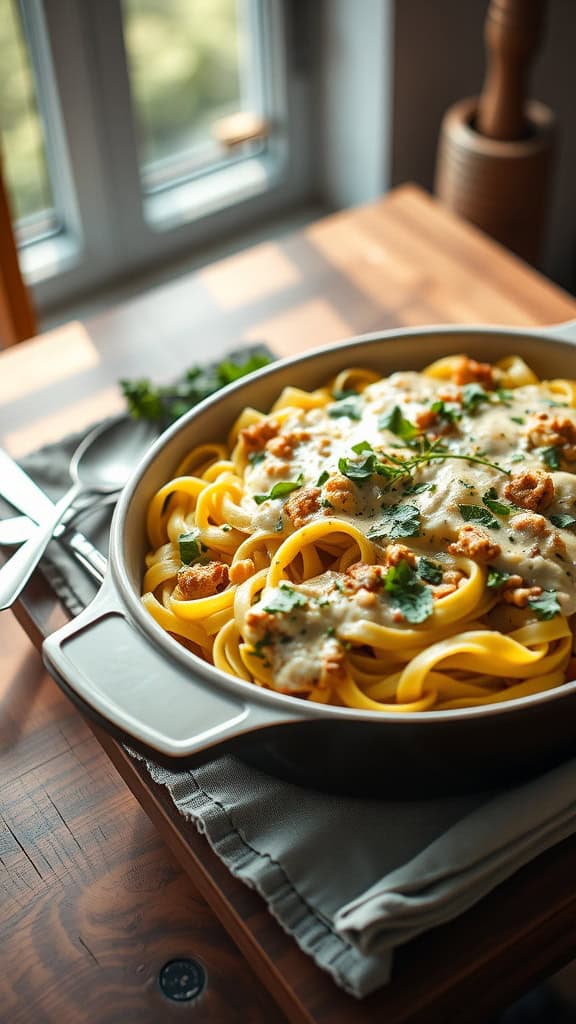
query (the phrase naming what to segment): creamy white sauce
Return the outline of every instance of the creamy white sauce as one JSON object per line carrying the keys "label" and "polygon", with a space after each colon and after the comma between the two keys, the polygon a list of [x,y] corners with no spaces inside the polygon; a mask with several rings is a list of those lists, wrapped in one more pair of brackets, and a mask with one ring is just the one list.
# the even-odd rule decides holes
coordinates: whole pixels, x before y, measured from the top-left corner
{"label": "creamy white sauce", "polygon": [[[576,463],[561,462],[562,470],[553,470],[543,460],[543,448],[532,448],[528,434],[537,414],[543,412],[576,422],[576,410],[564,405],[557,395],[545,386],[529,385],[506,392],[501,399],[491,391],[489,400],[468,411],[456,402],[461,390],[452,384],[405,371],[368,386],[357,402],[362,419],[330,416],[331,407],[290,412],[279,433],[288,437],[295,431],[307,431],[311,437],[296,444],[288,457],[279,458],[264,449],[264,459],[246,469],[244,507],[249,513],[253,529],[276,529],[282,524],[285,535],[295,529],[283,509],[286,497],[255,504],[254,495],[268,494],[277,482],[302,480],[302,488],[321,487],[324,500],[327,482],[321,483],[322,474],[338,475],[340,459],[362,462],[363,454],[354,452],[354,446],[366,441],[378,455],[384,452],[407,460],[417,454],[390,430],[379,428],[378,421],[398,406],[406,420],[413,422],[441,396],[447,406],[462,415],[452,426],[444,420],[425,428],[431,437],[438,430],[449,454],[460,456],[472,455],[495,464],[497,468],[456,458],[435,459],[415,470],[410,480],[392,482],[377,474],[354,484],[355,515],[322,504],[312,518],[334,516],[352,523],[367,534],[389,506],[400,504],[416,507],[420,515],[420,535],[395,538],[416,552],[446,562],[448,545],[456,539],[465,522],[459,506],[472,505],[487,509],[483,498],[493,488],[499,501],[512,504],[502,493],[509,480],[531,468],[550,473],[556,490],[553,502],[542,512],[544,533],[517,528],[527,510],[513,507],[509,516],[496,514],[497,530],[478,524],[482,533],[502,550],[490,563],[501,572],[521,575],[526,585],[555,591],[565,614],[576,612],[576,528],[556,527],[549,518],[562,513],[576,516]],[[374,610],[359,607],[357,600],[331,593],[329,607],[297,611],[289,641],[290,659],[276,658],[279,686],[298,690],[304,678],[310,678],[311,658],[316,667],[322,659],[326,633],[360,617],[389,623],[391,610],[381,601]],[[410,492],[416,485],[426,485],[422,490]]]}
{"label": "creamy white sauce", "polygon": [[[309,598],[306,605],[281,614],[268,615],[265,621],[256,628],[245,627],[246,640],[257,644],[264,635],[269,642],[263,646],[263,657],[273,665],[275,685],[285,692],[296,693],[309,687],[311,679],[319,679],[323,659],[334,649],[338,650],[338,642],[335,638],[342,629],[362,620],[381,624],[394,625],[393,608],[380,601],[369,607],[362,605],[358,594],[345,596],[338,588],[339,574],[327,572],[293,589]],[[272,589],[265,589],[255,610],[265,611],[277,592]]]}

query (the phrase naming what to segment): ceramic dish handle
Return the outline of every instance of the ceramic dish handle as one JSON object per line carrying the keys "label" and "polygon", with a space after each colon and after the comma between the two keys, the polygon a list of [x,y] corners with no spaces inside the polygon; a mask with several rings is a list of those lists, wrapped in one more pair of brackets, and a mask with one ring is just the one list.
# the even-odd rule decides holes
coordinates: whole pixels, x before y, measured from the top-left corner
{"label": "ceramic dish handle", "polygon": [[258,702],[247,702],[242,694],[236,695],[200,676],[190,673],[153,643],[127,616],[114,599],[114,589],[108,581],[97,597],[77,618],[46,639],[43,646],[44,661],[51,674],[62,681],[83,701],[123,732],[155,750],[174,757],[191,756],[257,729],[286,723],[297,718]]}
{"label": "ceramic dish handle", "polygon": [[564,322],[548,326],[544,331],[552,338],[567,341],[571,341],[576,343],[576,320],[572,320],[570,321]]}

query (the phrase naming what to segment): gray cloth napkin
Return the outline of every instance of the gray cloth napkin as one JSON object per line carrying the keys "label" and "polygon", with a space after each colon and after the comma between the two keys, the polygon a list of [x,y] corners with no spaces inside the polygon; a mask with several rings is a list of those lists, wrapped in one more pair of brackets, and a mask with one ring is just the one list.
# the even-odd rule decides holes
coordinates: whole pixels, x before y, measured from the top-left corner
{"label": "gray cloth napkin", "polygon": [[[195,770],[167,769],[145,759],[151,778],[167,787],[178,810],[196,825],[231,872],[262,895],[273,915],[302,948],[346,991],[360,999],[386,983],[391,975],[394,950],[412,938],[462,913],[525,863],[576,830],[576,759],[522,786],[455,797],[402,802],[330,796],[295,786],[260,773],[232,756],[215,757]],[[96,588],[79,565],[54,541],[41,568],[73,615],[93,597]],[[63,492],[68,484],[68,461],[77,439],[70,439],[27,457],[22,464],[53,498]],[[80,526],[105,552],[109,512],[98,512]]]}

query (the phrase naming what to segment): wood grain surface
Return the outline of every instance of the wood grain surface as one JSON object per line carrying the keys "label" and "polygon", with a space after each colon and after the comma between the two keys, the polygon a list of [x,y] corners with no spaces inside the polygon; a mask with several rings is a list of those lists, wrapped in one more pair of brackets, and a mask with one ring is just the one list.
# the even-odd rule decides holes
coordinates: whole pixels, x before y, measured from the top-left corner
{"label": "wood grain surface", "polygon": [[[82,717],[45,672],[37,652],[8,611],[1,618],[2,668],[0,679],[0,917],[0,1021],[4,1024],[46,1024],[58,1021],[74,1024],[113,1024],[130,1021],[148,1024],[182,1019],[182,1012],[193,1009],[193,1020],[217,1024],[282,1021],[282,1015],[216,917],[127,788]],[[206,989],[193,1004],[170,1002],[161,992],[157,978],[164,963],[185,956],[199,961],[207,973]]]}
{"label": "wood grain surface", "polygon": [[[104,730],[92,729],[47,676],[32,645],[63,621],[63,610],[38,575],[15,610],[24,633],[10,611],[0,615],[1,863],[0,939],[5,969],[0,977],[0,1021],[168,1021],[185,1011],[199,1021],[298,1022],[304,1024],[359,1024],[380,1019],[389,1022],[480,1021],[576,954],[575,839],[562,844],[517,874],[466,915],[407,946],[398,954],[392,984],[361,1003],[343,994],[282,931],[257,895],[231,876],[203,839],[175,810],[168,797]],[[71,324],[0,355],[0,442],[19,455],[122,407],[117,378],[144,375],[166,381],[203,357],[216,358],[234,345],[258,338],[283,355],[377,328],[445,322],[547,325],[576,317],[575,301],[413,187],[403,187],[372,206],[336,214],[280,241],[266,243],[151,292],[85,324]],[[193,1006],[168,1004],[157,988],[157,973],[165,961],[182,954],[198,958],[209,969],[207,990]]]}
{"label": "wood grain surface", "polygon": [[117,382],[122,377],[150,376],[159,383],[168,382],[192,364],[221,357],[234,346],[263,339],[278,355],[288,355],[364,332],[402,326],[461,322],[527,326],[562,322],[576,316],[574,299],[416,188],[405,185],[375,204],[331,215],[277,242],[266,242],[149,292],[82,324],[72,323],[10,349],[1,355],[0,437],[11,452],[18,455],[86,426],[105,414],[124,408]]}

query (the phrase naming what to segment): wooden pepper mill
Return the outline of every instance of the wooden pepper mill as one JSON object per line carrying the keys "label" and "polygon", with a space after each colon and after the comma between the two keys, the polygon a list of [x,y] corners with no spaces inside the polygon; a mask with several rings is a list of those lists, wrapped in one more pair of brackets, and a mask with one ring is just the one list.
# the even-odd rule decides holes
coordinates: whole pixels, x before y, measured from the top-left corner
{"label": "wooden pepper mill", "polygon": [[481,96],[460,101],[448,110],[441,125],[437,158],[435,192],[446,205],[532,264],[540,262],[546,223],[547,205],[553,158],[555,123],[554,114],[543,104],[525,99],[529,64],[537,50],[543,29],[545,0],[491,0],[485,23],[487,70]]}

